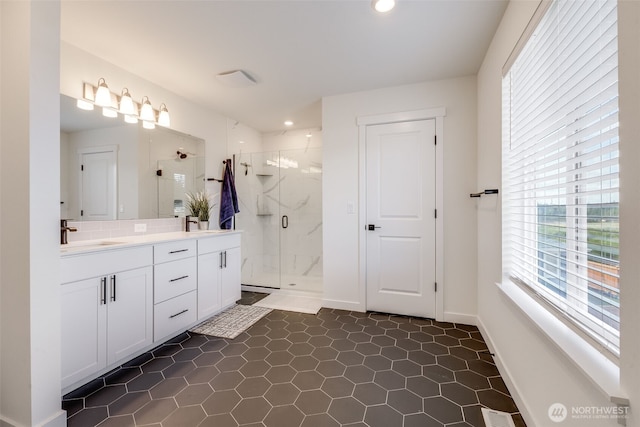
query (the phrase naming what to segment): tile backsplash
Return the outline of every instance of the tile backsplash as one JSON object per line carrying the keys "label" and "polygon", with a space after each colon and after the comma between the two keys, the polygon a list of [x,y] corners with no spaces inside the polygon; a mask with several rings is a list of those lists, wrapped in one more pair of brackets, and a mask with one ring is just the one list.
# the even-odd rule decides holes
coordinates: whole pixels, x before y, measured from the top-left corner
{"label": "tile backsplash", "polygon": [[[169,232],[184,231],[184,218],[167,218],[165,219],[127,220],[107,221],[69,221],[68,226],[77,228],[77,231],[68,233],[68,242],[74,242],[88,240],[103,239],[150,234],[155,234]],[[146,225],[146,232],[135,232],[135,226],[141,224]]]}

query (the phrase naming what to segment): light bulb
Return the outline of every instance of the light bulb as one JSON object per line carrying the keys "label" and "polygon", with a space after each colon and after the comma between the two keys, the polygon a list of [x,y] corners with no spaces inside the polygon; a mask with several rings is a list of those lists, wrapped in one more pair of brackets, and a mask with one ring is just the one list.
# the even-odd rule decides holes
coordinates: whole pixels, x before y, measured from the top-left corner
{"label": "light bulb", "polygon": [[377,12],[384,13],[388,12],[394,8],[395,4],[395,0],[373,0],[372,5],[372,6]]}

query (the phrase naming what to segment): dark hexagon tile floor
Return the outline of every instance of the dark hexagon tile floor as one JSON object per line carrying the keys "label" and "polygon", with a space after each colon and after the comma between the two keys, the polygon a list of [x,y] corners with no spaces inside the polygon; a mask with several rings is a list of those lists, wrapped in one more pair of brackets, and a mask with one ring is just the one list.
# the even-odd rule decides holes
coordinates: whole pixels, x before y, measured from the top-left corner
{"label": "dark hexagon tile floor", "polygon": [[[68,415],[68,427],[115,426],[194,427],[198,426],[233,427],[336,427],[340,426],[401,427],[425,426],[442,427],[465,426],[484,427],[480,409],[486,407],[511,413],[516,427],[526,426],[476,327],[380,313],[359,313],[323,308],[316,316],[275,310],[234,340],[185,333],[142,355],[111,372],[64,396],[62,404]],[[252,304],[267,295],[243,291],[240,304]]]}

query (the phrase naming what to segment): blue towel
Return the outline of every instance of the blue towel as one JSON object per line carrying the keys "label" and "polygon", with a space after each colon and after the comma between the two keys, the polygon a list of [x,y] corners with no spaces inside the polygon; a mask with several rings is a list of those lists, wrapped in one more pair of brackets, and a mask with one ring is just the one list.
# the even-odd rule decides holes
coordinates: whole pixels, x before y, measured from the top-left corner
{"label": "blue towel", "polygon": [[225,163],[225,168],[220,199],[220,210],[219,221],[220,229],[231,229],[234,215],[239,212],[237,197],[233,174],[231,168],[231,162],[229,158]]}

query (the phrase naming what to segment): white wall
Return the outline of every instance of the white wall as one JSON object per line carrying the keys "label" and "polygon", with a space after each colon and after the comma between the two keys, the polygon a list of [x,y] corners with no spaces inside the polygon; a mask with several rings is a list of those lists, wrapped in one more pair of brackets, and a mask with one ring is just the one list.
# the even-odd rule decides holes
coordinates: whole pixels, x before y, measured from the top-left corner
{"label": "white wall", "polygon": [[[607,398],[597,390],[581,371],[500,292],[495,284],[501,280],[501,218],[500,203],[479,205],[477,221],[478,236],[477,257],[478,316],[481,325],[488,334],[485,338],[493,345],[497,360],[512,383],[511,390],[528,426],[547,426],[552,424],[547,414],[550,405],[559,401],[569,408],[576,406],[612,406]],[[640,403],[638,387],[640,380],[632,359],[637,363],[639,351],[637,326],[640,321],[636,307],[639,295],[637,285],[640,281],[637,258],[640,239],[637,217],[640,212],[639,196],[628,191],[637,192],[640,173],[637,167],[639,152],[637,147],[638,125],[638,42],[638,2],[622,2],[618,15],[625,16],[628,28],[621,23],[619,29],[621,68],[620,90],[621,96],[620,134],[621,170],[625,171],[621,181],[621,237],[622,271],[621,282],[623,286],[621,298],[623,321],[621,344],[623,354],[621,376],[634,391],[630,396],[632,405]],[[501,183],[501,69],[537,6],[537,1],[511,1],[478,74],[478,169],[477,180],[480,188]],[[562,426],[616,426],[617,422],[611,419],[585,420],[566,418]],[[625,116],[623,110],[627,106],[623,101],[629,88],[627,103],[632,105],[631,114]],[[626,83],[622,77],[625,60],[631,65]],[[639,425],[632,419],[628,419],[628,426]],[[634,225],[625,222],[625,211]],[[636,10],[630,14],[623,12],[623,8]],[[628,358],[624,354],[628,349],[633,356]],[[630,292],[624,288],[630,284],[634,289]],[[633,41],[625,33],[633,32]],[[625,46],[629,47],[630,52],[624,52]],[[633,313],[628,311],[630,301]],[[631,158],[625,157],[628,149]],[[633,206],[630,214],[629,200]]]}
{"label": "white wall", "polygon": [[66,426],[66,415],[60,408],[60,350],[59,241],[59,94],[59,38],[60,4],[54,0],[46,2],[36,1],[0,2],[1,20],[0,26],[2,67],[0,85],[2,120],[0,127],[0,199],[3,208],[0,224],[1,281],[0,338],[2,351],[0,393],[0,424]]}
{"label": "white wall", "polygon": [[[358,189],[359,171],[357,116],[362,116],[441,107],[446,107],[447,115],[444,122],[444,205],[440,207],[441,219],[444,223],[444,282],[443,286],[445,319],[472,322],[476,313],[476,203],[468,194],[476,191],[476,83],[475,76],[465,77],[328,97],[323,98],[323,164],[324,292],[325,304],[332,307],[365,310],[365,302],[360,299],[358,246],[359,241],[358,214],[347,214],[347,203],[359,201]],[[492,182],[490,186],[497,186],[498,182]]]}

